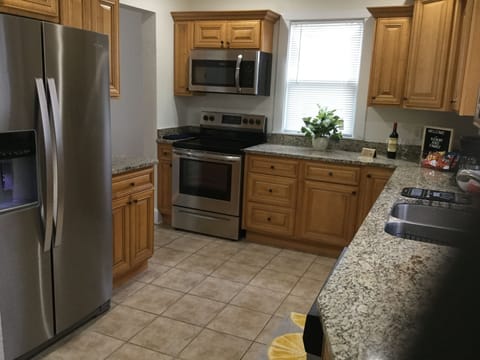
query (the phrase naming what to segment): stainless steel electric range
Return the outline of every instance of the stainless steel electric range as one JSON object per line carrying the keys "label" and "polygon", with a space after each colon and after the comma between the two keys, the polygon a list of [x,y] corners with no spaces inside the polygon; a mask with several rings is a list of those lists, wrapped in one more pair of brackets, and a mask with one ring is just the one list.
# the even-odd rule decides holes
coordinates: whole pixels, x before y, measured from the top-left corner
{"label": "stainless steel electric range", "polygon": [[243,179],[243,153],[242,149],[266,142],[266,117],[262,115],[239,114],[212,112],[202,112],[200,122],[200,132],[197,138],[178,141],[173,144],[173,170],[172,201],[173,205],[172,224],[174,228],[181,229],[236,240],[240,239],[241,210]]}

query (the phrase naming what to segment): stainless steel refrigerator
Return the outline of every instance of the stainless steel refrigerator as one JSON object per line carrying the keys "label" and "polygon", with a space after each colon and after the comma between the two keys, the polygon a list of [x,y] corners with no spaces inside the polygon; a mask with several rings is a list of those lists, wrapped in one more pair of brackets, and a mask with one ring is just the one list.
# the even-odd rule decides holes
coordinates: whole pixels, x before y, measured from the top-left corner
{"label": "stainless steel refrigerator", "polygon": [[112,286],[111,160],[108,37],[104,35],[14,16],[0,14],[0,360],[27,358],[38,350],[97,314],[108,309]]}

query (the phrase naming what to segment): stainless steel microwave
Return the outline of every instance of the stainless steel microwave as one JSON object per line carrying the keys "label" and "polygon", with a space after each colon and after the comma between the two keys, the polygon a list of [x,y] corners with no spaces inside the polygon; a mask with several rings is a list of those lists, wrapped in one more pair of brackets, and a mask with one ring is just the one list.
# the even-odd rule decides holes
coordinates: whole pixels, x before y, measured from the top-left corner
{"label": "stainless steel microwave", "polygon": [[256,50],[230,49],[192,49],[190,57],[190,68],[189,91],[256,95],[270,96],[272,54]]}

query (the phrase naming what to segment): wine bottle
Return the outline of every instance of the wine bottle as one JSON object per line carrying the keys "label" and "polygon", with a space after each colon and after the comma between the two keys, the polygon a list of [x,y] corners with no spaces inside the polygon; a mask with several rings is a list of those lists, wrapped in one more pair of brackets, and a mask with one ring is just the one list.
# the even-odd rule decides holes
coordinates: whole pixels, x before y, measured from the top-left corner
{"label": "wine bottle", "polygon": [[392,133],[389,135],[387,143],[387,157],[393,159],[397,158],[396,157],[398,143],[397,122],[394,122]]}

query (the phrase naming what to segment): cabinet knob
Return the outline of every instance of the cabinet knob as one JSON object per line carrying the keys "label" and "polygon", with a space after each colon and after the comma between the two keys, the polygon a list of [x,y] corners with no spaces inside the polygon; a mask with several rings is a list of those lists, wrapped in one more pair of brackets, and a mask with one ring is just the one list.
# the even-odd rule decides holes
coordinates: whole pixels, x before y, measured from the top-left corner
{"label": "cabinet knob", "polygon": [[130,184],[131,187],[135,186],[135,184],[136,183],[132,182]]}
{"label": "cabinet knob", "polygon": [[226,44],[229,49],[230,46],[230,42],[227,41]]}
{"label": "cabinet knob", "polygon": [[128,201],[127,204],[130,205],[132,204],[132,201]]}
{"label": "cabinet knob", "polygon": [[373,176],[371,174],[367,174],[367,178],[371,178]]}
{"label": "cabinet knob", "polygon": [[271,193],[274,191],[272,189],[268,189],[268,192]]}
{"label": "cabinet knob", "polygon": [[329,176],[333,176],[333,172],[330,171],[328,174]]}
{"label": "cabinet knob", "polygon": [[457,102],[457,99],[453,99],[449,102],[453,104]]}
{"label": "cabinet knob", "polygon": [[356,195],[358,193],[356,191],[352,191],[351,193],[352,195]]}
{"label": "cabinet knob", "polygon": [[132,202],[137,203],[138,203],[138,200],[136,199]]}
{"label": "cabinet knob", "polygon": [[374,99],[372,100],[376,99],[376,96],[372,96],[371,99]]}
{"label": "cabinet knob", "polygon": [[403,100],[406,101],[409,99],[407,97],[403,97]]}
{"label": "cabinet knob", "polygon": [[224,42],[222,39],[220,42],[222,49],[224,46]]}
{"label": "cabinet knob", "polygon": [[273,170],[276,168],[274,167],[276,166],[272,165],[269,167]]}
{"label": "cabinet knob", "polygon": [[268,216],[267,221],[270,222],[271,220],[270,216],[269,218]]}
{"label": "cabinet knob", "polygon": [[168,155],[168,152],[164,151],[166,152],[163,152],[163,155],[166,156]]}
{"label": "cabinet knob", "polygon": [[172,163],[170,163],[169,165],[170,169],[172,167]]}

